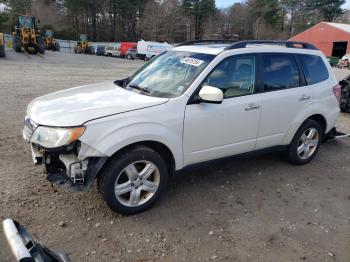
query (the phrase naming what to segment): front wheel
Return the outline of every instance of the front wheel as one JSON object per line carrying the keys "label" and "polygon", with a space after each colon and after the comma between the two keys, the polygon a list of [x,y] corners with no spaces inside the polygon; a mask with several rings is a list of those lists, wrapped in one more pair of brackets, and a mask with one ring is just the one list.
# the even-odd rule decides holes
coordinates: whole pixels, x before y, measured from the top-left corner
{"label": "front wheel", "polygon": [[111,159],[101,174],[100,189],[104,199],[110,208],[121,214],[133,214],[141,212],[147,209],[153,205],[166,185],[168,178],[168,172],[166,164],[162,157],[156,152],[150,148],[142,146],[138,146],[118,155]]}
{"label": "front wheel", "polygon": [[293,164],[301,165],[310,162],[314,158],[318,151],[320,147],[323,136],[323,132],[320,124],[316,121],[309,119],[307,119],[300,127],[296,133],[287,151],[287,160]]}
{"label": "front wheel", "polygon": [[21,46],[21,40],[20,36],[16,35],[14,35],[13,38],[13,48],[16,52],[20,52],[22,51]]}
{"label": "front wheel", "polygon": [[38,51],[40,54],[44,54],[45,52],[45,45],[44,40],[40,37],[38,37],[37,40],[38,47]]}

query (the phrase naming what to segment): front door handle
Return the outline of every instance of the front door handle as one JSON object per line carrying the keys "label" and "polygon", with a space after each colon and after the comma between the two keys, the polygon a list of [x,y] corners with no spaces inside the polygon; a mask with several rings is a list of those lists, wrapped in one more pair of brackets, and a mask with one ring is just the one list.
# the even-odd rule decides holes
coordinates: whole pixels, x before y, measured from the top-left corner
{"label": "front door handle", "polygon": [[302,95],[299,99],[299,101],[309,100],[311,97],[306,95]]}
{"label": "front door handle", "polygon": [[260,108],[260,105],[253,103],[250,104],[246,107],[245,108],[246,111],[258,109]]}

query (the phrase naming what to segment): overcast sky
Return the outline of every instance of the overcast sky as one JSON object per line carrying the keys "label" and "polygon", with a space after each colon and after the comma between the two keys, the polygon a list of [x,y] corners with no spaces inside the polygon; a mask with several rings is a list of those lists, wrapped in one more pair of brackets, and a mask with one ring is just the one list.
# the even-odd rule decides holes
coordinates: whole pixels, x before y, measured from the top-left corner
{"label": "overcast sky", "polygon": [[[217,7],[222,8],[224,8],[230,6],[234,3],[239,2],[243,2],[240,0],[216,0],[216,3]],[[343,7],[343,8],[350,9],[350,0],[346,0],[346,2]]]}
{"label": "overcast sky", "polygon": [[[216,0],[216,3],[217,7],[222,8],[224,8],[230,6],[234,3],[238,2],[242,2],[242,0]],[[343,7],[345,9],[350,9],[350,0],[346,0],[346,2]],[[3,9],[4,5],[2,4],[0,4],[0,12]]]}

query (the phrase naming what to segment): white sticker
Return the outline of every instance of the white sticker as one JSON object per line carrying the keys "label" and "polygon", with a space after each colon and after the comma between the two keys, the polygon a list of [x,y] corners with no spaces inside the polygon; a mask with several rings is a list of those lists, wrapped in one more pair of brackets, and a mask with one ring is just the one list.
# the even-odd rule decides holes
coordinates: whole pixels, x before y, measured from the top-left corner
{"label": "white sticker", "polygon": [[198,67],[199,66],[205,61],[197,59],[194,58],[186,57],[182,59],[181,62],[182,63],[187,64]]}

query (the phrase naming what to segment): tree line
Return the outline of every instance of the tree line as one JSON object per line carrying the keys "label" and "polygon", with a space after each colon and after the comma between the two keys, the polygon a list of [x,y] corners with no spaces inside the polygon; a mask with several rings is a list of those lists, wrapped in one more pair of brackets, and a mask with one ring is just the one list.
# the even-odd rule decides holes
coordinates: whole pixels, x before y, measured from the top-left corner
{"label": "tree line", "polygon": [[21,14],[32,15],[39,18],[42,30],[53,29],[57,38],[68,39],[77,39],[80,33],[88,34],[90,41],[136,41],[141,39],[157,41],[178,42],[196,39],[233,39],[238,37],[242,39],[286,39],[321,21],[335,22],[344,11],[341,7],[346,0],[246,0],[223,9],[216,8],[215,0],[0,0],[3,8],[0,12],[0,31],[7,33],[13,31],[16,15]]}

